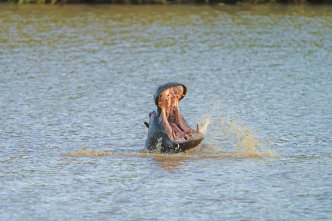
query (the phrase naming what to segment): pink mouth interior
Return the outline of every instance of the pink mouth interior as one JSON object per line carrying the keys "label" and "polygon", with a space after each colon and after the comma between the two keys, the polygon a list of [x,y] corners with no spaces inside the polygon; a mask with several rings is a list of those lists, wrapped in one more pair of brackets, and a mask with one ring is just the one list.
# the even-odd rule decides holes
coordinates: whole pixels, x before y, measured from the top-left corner
{"label": "pink mouth interior", "polygon": [[190,128],[181,114],[178,106],[180,98],[184,97],[184,93],[183,95],[184,88],[180,85],[178,85],[167,89],[160,93],[158,102],[158,105],[161,109],[161,114],[163,123],[170,138],[176,141],[185,141],[190,139],[194,137],[198,134],[198,132]]}

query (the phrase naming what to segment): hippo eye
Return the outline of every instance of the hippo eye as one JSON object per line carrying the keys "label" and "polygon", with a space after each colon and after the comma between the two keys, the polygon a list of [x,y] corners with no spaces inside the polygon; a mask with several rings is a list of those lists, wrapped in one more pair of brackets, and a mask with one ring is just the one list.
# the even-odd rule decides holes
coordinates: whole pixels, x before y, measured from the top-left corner
{"label": "hippo eye", "polygon": [[154,111],[153,111],[149,113],[149,118],[151,118],[154,113]]}

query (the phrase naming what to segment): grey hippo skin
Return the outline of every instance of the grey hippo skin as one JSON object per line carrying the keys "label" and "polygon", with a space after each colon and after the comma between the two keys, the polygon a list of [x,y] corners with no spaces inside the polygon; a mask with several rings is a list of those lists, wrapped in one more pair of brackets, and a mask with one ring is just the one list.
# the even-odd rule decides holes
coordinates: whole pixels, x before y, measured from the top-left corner
{"label": "grey hippo skin", "polygon": [[158,149],[163,153],[176,153],[185,151],[197,147],[201,143],[204,138],[203,134],[199,132],[199,125],[196,130],[190,128],[181,114],[178,105],[180,100],[186,95],[187,89],[185,85],[179,83],[171,82],[158,87],[154,95],[154,101],[157,107],[157,111],[150,112],[149,116],[150,120],[149,123],[145,122],[145,124],[148,128],[148,136],[145,143],[145,148],[151,151]]}

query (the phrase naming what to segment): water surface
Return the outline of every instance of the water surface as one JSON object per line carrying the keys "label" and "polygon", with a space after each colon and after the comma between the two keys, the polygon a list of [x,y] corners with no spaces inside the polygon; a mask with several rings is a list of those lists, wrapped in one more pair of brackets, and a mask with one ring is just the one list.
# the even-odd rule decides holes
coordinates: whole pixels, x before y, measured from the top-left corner
{"label": "water surface", "polygon": [[[252,220],[328,220],[332,218],[332,143],[331,139],[332,129],[332,11],[330,6],[179,6],[105,6],[68,5],[62,6],[0,5],[0,220],[7,220]],[[154,109],[153,94],[156,87],[169,81],[180,81],[188,87],[188,94],[180,103],[181,112],[191,126],[209,121],[204,147],[201,152],[189,155],[184,154],[172,156],[142,153],[147,132],[144,122],[148,120],[148,113]]]}

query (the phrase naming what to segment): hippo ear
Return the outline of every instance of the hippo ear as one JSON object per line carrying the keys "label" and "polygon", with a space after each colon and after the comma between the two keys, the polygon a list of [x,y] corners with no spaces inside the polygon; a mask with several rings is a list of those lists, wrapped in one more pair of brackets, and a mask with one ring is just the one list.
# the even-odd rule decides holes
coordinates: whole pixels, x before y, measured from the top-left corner
{"label": "hippo ear", "polygon": [[145,122],[143,123],[145,124],[148,129],[149,127],[149,123]]}

